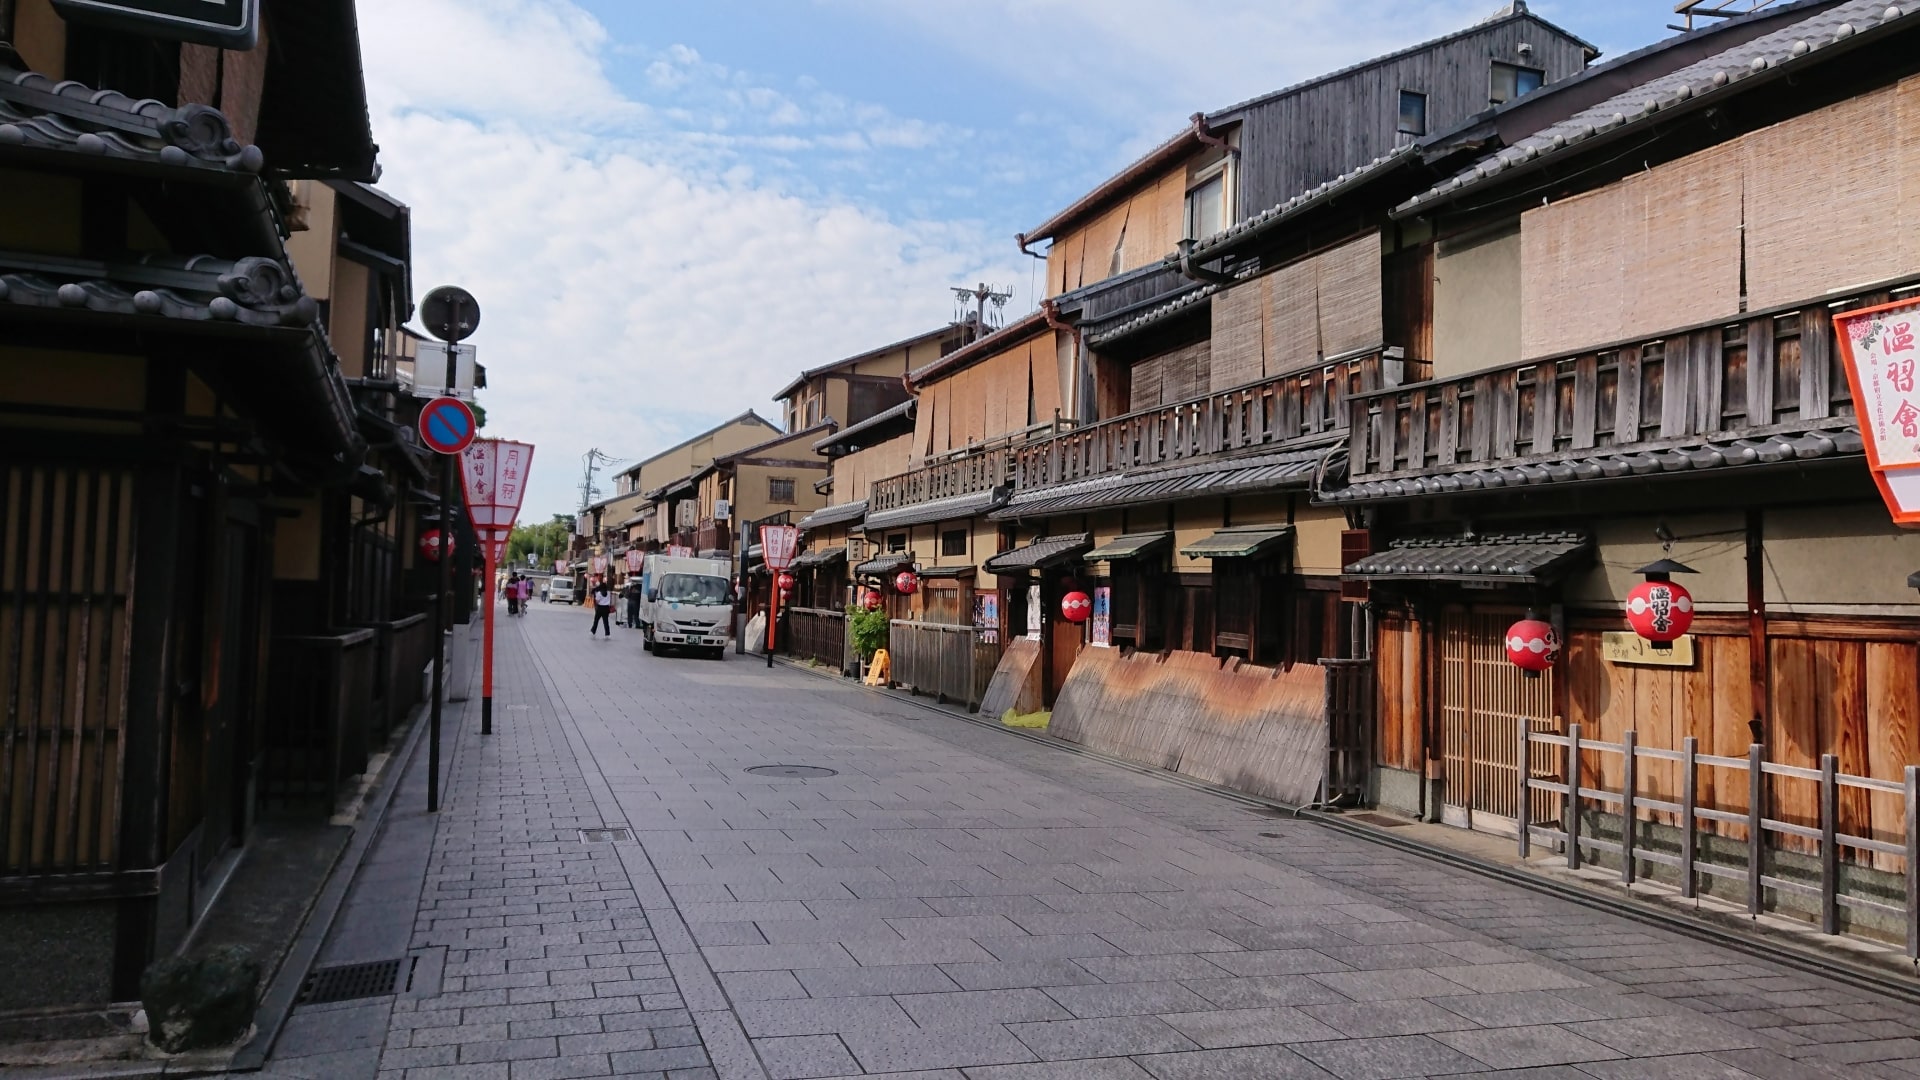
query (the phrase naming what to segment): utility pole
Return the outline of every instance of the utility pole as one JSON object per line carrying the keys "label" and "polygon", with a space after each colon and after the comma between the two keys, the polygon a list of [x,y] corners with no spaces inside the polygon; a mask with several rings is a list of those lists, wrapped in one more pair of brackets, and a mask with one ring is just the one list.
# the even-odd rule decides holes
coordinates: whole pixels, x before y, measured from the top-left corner
{"label": "utility pole", "polygon": [[1000,313],[1012,296],[1011,288],[1001,289],[983,282],[973,288],[951,287],[960,315],[956,321],[966,323],[966,307],[970,302],[973,306],[973,330],[970,340],[976,340],[988,333],[987,306],[992,304],[995,314],[994,329],[998,329]]}

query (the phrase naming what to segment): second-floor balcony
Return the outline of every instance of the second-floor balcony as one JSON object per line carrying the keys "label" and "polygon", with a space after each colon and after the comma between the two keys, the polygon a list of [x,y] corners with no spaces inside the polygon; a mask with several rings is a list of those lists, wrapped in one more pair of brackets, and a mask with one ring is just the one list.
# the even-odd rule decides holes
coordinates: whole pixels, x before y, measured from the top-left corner
{"label": "second-floor balcony", "polygon": [[1864,290],[1719,320],[1630,341],[1354,396],[1348,404],[1348,486],[1320,493],[1330,501],[1403,497],[1674,473],[1861,453],[1849,384],[1833,336],[1832,314],[1911,295],[1920,288],[1918,276]]}
{"label": "second-floor balcony", "polygon": [[[1402,360],[1376,348],[1318,365],[1180,402],[1143,409],[1085,425],[1032,432],[1019,438],[967,449],[902,474],[874,482],[869,498],[868,523],[891,527],[926,517],[914,508],[951,508],[956,518],[1001,507],[1001,500],[976,506],[992,491],[1013,500],[1013,511],[1035,493],[1088,481],[1132,484],[1188,466],[1204,469],[1210,460],[1243,464],[1267,452],[1284,453],[1333,440],[1348,426],[1350,397],[1428,373],[1426,363]],[[1302,474],[1289,459],[1290,476],[1298,480]]]}

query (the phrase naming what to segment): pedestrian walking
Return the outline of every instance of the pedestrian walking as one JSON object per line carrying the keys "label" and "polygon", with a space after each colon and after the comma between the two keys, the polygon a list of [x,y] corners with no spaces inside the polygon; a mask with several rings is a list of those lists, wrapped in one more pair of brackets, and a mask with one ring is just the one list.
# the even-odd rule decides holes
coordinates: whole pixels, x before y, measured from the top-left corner
{"label": "pedestrian walking", "polygon": [[595,584],[592,594],[594,617],[589,636],[604,626],[607,637],[611,638],[611,630],[614,607],[613,591],[606,580],[602,579]]}
{"label": "pedestrian walking", "polygon": [[533,593],[533,583],[531,577],[527,575],[522,575],[519,587],[520,591],[520,609],[519,614],[524,617],[527,612]]}
{"label": "pedestrian walking", "polygon": [[520,576],[516,573],[511,573],[503,590],[507,603],[509,616],[519,615],[520,605]]}
{"label": "pedestrian walking", "polygon": [[625,593],[626,607],[626,625],[630,628],[639,629],[640,609],[643,590],[641,580],[637,577],[629,580]]}

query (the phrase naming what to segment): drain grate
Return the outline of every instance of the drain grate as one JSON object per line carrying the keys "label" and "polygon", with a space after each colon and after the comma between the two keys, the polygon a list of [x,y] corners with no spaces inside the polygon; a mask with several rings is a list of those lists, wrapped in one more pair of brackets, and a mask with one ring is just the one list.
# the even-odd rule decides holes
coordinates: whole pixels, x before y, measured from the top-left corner
{"label": "drain grate", "polygon": [[779,764],[750,767],[744,771],[756,775],[804,779],[825,778],[837,775],[837,770],[823,767]]}
{"label": "drain grate", "polygon": [[1414,823],[1409,820],[1371,812],[1363,812],[1345,815],[1349,819],[1380,827],[1402,827]]}
{"label": "drain grate", "polygon": [[[297,1004],[317,1004],[385,996],[410,988],[412,972],[416,957],[319,968],[310,972],[302,988]],[[406,974],[404,986],[401,981],[403,967]]]}
{"label": "drain grate", "polygon": [[585,843],[606,843],[630,841],[632,837],[631,831],[626,828],[584,828],[580,830],[581,841]]}

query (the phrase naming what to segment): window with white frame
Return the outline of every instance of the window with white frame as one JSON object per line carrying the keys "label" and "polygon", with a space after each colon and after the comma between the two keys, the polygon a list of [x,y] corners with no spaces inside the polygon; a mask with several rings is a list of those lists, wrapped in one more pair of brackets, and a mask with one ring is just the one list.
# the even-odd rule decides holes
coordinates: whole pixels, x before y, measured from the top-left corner
{"label": "window with white frame", "polygon": [[1189,186],[1186,196],[1186,239],[1201,239],[1222,231],[1230,222],[1232,191],[1231,158],[1225,158],[1195,175]]}

